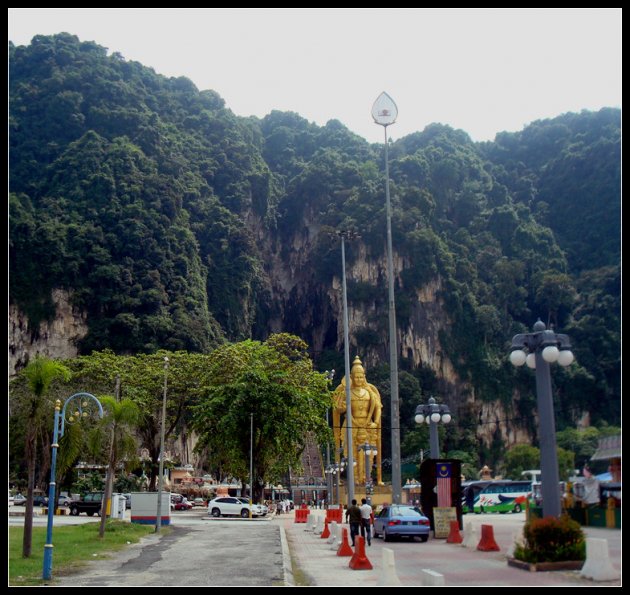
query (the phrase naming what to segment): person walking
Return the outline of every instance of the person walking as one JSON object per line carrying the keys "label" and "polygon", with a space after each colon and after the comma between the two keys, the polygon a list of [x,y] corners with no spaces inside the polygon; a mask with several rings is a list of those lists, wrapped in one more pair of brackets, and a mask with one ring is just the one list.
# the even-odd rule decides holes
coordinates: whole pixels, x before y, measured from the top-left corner
{"label": "person walking", "polygon": [[361,514],[361,535],[366,539],[368,546],[371,546],[371,536],[372,532],[371,527],[372,508],[370,504],[368,504],[366,498],[362,498],[361,503],[362,504],[360,508]]}
{"label": "person walking", "polygon": [[362,516],[361,515],[361,509],[357,505],[356,499],[352,499],[351,506],[347,508],[346,513],[346,520],[350,525],[350,532],[352,544],[353,548],[355,545],[355,537],[359,534],[361,523]]}

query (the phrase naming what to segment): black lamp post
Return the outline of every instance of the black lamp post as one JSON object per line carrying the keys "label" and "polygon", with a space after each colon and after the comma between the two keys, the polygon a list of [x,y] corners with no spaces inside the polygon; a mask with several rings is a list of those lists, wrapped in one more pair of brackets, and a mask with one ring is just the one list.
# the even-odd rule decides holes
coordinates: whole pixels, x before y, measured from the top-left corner
{"label": "black lamp post", "polygon": [[515,366],[521,366],[525,363],[536,371],[536,385],[539,422],[539,434],[541,457],[541,483],[543,516],[559,517],[561,513],[561,499],[559,485],[559,474],[557,456],[555,423],[550,371],[550,363],[556,362],[565,367],[570,365],[574,360],[569,337],[563,334],[556,334],[551,330],[547,330],[545,324],[539,320],[534,324],[532,333],[518,334],[513,337],[511,346],[510,361]]}
{"label": "black lamp post", "polygon": [[419,424],[426,423],[430,429],[430,448],[431,458],[436,459],[440,458],[440,453],[438,435],[438,430],[437,426],[439,422],[446,424],[450,423],[452,418],[449,407],[444,404],[437,404],[434,398],[430,397],[427,404],[417,406],[415,414],[415,421]]}

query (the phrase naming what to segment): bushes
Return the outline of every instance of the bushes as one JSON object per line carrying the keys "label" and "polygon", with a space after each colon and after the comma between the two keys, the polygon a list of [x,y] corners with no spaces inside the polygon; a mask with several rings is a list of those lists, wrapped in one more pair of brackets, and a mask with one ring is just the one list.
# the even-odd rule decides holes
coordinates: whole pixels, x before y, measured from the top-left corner
{"label": "bushes", "polygon": [[570,519],[566,514],[559,519],[554,517],[546,517],[542,519],[535,519],[525,525],[523,530],[524,544],[516,544],[513,558],[530,563],[569,561],[585,560],[586,556],[584,535],[579,523]]}

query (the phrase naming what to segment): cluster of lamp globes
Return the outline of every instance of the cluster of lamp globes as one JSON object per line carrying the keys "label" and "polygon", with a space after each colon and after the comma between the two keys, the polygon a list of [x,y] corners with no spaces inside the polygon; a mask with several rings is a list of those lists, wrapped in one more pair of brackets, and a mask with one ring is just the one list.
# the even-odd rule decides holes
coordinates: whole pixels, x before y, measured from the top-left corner
{"label": "cluster of lamp globes", "polygon": [[[574,355],[570,350],[566,349],[560,350],[554,344],[543,348],[541,355],[546,362],[551,363],[557,362],[560,366],[567,367],[574,361]],[[535,354],[532,352],[528,353],[521,349],[516,349],[510,353],[510,360],[513,365],[519,367],[525,364],[530,368],[536,369]]]}
{"label": "cluster of lamp globes", "polygon": [[445,424],[449,424],[452,418],[450,413],[445,413],[441,414],[438,412],[434,412],[425,416],[421,413],[415,415],[415,422],[418,424],[426,423],[428,425],[433,422],[434,423],[439,423],[440,421]]}
{"label": "cluster of lamp globes", "polygon": [[[88,416],[88,412],[84,411],[82,412],[78,409],[68,417],[68,422],[72,423],[76,421],[80,421],[81,417],[86,417]],[[81,403],[81,407],[84,408],[88,405],[87,401],[85,401]]]}

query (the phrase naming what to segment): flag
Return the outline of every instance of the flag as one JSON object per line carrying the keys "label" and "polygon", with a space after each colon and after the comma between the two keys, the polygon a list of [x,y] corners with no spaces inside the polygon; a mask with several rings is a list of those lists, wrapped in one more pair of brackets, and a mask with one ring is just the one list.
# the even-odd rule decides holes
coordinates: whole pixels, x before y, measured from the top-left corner
{"label": "flag", "polygon": [[437,507],[452,507],[451,494],[451,463],[437,463]]}

